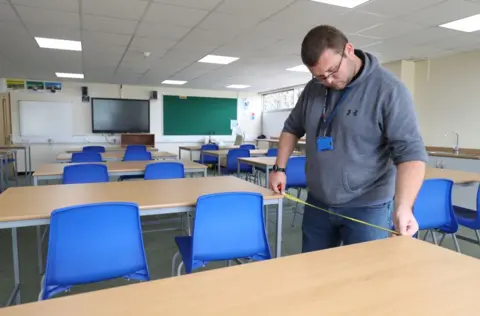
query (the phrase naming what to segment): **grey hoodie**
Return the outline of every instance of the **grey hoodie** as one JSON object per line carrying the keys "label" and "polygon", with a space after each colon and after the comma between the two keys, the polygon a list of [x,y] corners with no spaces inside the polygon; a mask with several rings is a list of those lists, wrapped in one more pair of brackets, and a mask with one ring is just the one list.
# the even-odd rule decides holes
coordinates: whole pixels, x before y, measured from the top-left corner
{"label": "grey hoodie", "polygon": [[[296,105],[285,123],[283,131],[295,135],[300,138],[306,134],[307,180],[309,194],[326,205],[336,207],[354,207],[369,206],[387,202],[393,199],[395,188],[396,165],[409,161],[427,161],[427,153],[420,133],[412,99],[409,92],[402,82],[391,73],[379,65],[377,59],[371,54],[355,49],[355,54],[365,62],[360,75],[347,86],[349,91],[337,109],[332,121],[327,130],[333,141],[334,150],[317,152],[316,144],[317,132],[326,100],[326,88],[314,78],[307,84]],[[328,90],[327,116],[345,91]],[[323,136],[325,126],[321,125],[319,136]]]}

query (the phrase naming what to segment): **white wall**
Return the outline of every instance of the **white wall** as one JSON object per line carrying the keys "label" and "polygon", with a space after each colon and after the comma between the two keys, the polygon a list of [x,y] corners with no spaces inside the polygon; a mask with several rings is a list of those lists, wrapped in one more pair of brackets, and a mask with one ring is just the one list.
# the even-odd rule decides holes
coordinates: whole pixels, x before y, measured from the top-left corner
{"label": "white wall", "polygon": [[[194,89],[124,85],[121,90],[120,85],[88,83],[64,82],[62,91],[57,93],[24,91],[11,92],[12,110],[12,124],[14,143],[29,142],[32,148],[32,164],[34,168],[40,164],[54,162],[57,153],[63,152],[68,148],[81,146],[90,143],[108,145],[105,135],[92,134],[91,121],[91,103],[81,103],[81,86],[87,86],[91,97],[148,99],[152,90],[159,91],[159,100],[151,100],[150,117],[150,128],[156,139],[156,147],[163,151],[178,153],[178,146],[183,145],[196,145],[204,141],[205,137],[201,136],[163,136],[163,113],[162,94],[192,96],[238,98],[238,109],[237,118],[248,139],[255,139],[261,132],[261,97],[257,94],[239,93],[232,91],[194,90]],[[53,144],[49,145],[46,139],[25,139],[20,137],[19,120],[19,101],[62,101],[73,102],[73,135],[66,137],[62,134],[52,138]],[[233,142],[234,136],[217,136],[216,138],[227,143]],[[23,154],[19,159],[20,170],[23,171]],[[119,143],[119,135],[107,138],[111,143],[116,138]],[[243,101],[246,97],[249,101],[249,106],[245,109]],[[255,113],[255,119],[251,120],[251,112]]]}
{"label": "white wall", "polygon": [[426,144],[432,146],[453,147],[455,143],[455,136],[451,134],[445,138],[445,132],[451,129],[460,134],[460,147],[467,148],[480,148],[480,126],[479,122],[480,112],[480,91],[479,87],[480,61],[480,50],[437,58],[427,61],[416,62],[415,69],[415,93],[414,97],[421,128]]}

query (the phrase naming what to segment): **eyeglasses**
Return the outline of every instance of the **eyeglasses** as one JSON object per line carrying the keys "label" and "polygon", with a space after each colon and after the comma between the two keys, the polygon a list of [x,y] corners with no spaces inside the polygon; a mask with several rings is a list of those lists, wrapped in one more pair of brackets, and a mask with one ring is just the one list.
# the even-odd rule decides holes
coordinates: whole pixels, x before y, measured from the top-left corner
{"label": "eyeglasses", "polygon": [[324,81],[328,80],[331,76],[335,74],[339,71],[345,55],[344,50],[345,50],[345,46],[344,48],[341,55],[341,59],[340,61],[334,70],[333,70],[326,76],[319,76],[315,77],[316,79],[320,81]]}

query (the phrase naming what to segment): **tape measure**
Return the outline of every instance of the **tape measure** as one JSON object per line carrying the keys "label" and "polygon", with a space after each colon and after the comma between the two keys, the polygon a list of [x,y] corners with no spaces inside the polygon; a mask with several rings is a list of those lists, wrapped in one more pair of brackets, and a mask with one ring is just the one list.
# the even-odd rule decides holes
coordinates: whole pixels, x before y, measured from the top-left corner
{"label": "tape measure", "polygon": [[388,232],[395,235],[400,235],[400,233],[396,232],[396,231],[373,224],[357,219],[343,215],[324,209],[306,202],[295,197],[287,193],[284,193],[284,197],[292,201],[300,203],[311,207],[320,210],[329,214],[337,216],[351,221],[365,225],[381,230]]}

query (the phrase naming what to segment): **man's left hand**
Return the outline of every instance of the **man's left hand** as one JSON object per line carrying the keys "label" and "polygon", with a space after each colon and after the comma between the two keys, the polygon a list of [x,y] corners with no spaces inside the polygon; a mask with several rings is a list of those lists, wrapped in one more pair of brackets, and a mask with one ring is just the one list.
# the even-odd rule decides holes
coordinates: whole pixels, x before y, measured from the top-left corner
{"label": "man's left hand", "polygon": [[413,214],[411,207],[399,206],[394,209],[392,218],[394,225],[396,231],[400,233],[400,235],[405,236],[412,236],[418,232],[419,228],[418,224]]}

